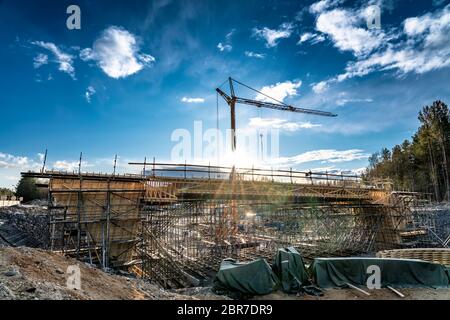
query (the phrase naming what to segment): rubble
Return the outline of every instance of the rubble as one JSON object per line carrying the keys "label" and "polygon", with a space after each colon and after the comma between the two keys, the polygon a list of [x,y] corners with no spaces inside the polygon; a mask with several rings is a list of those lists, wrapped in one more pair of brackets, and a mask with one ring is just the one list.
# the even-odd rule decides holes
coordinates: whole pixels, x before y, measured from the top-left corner
{"label": "rubble", "polygon": [[172,293],[173,292],[184,295],[195,297],[202,300],[233,300],[230,298],[225,296],[219,295],[213,292],[212,287],[194,287],[190,288],[185,288],[172,290]]}
{"label": "rubble", "polygon": [[47,248],[49,243],[49,226],[48,221],[47,208],[43,206],[29,205],[16,205],[18,206],[4,207],[0,208],[0,240],[0,244],[18,246],[25,246],[39,248]]}

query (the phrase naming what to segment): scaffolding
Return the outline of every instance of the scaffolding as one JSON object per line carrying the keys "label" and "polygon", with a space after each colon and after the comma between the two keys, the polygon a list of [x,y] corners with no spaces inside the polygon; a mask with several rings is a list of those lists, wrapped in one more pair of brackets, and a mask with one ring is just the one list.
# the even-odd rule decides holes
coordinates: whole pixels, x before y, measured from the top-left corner
{"label": "scaffolding", "polygon": [[154,163],[134,164],[143,166],[142,174],[128,175],[60,172],[56,171],[26,172],[23,176],[48,179],[49,201],[49,214],[51,249],[106,268],[123,268],[169,289],[207,283],[223,259],[230,257],[243,261],[249,261],[259,257],[271,258],[279,247],[295,246],[308,261],[319,256],[344,256],[373,254],[377,251],[413,247],[433,238],[429,245],[436,245],[436,238],[445,243],[444,232],[433,222],[437,212],[426,210],[419,194],[394,192],[387,184],[370,184],[355,176],[281,170],[168,164]]}

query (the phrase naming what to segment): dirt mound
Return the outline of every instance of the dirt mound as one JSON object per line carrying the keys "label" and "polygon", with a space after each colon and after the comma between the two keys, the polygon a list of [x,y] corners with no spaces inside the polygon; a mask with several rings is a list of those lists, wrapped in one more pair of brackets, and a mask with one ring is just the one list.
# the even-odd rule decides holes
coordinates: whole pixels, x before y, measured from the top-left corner
{"label": "dirt mound", "polygon": [[[156,286],[138,279],[105,273],[101,270],[89,266],[71,258],[39,249],[6,247],[0,249],[0,299],[45,300],[139,300],[147,299],[152,300],[160,299],[169,300],[191,299],[195,298],[165,291]],[[67,285],[67,280],[69,276],[67,272],[69,266],[76,266],[80,269],[81,290],[70,289]]]}

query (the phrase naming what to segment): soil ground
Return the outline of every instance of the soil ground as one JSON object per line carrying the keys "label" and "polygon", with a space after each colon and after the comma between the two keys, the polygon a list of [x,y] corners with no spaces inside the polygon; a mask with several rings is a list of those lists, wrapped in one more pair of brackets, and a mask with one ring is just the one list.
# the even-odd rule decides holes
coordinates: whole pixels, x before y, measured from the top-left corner
{"label": "soil ground", "polygon": [[300,296],[292,295],[288,295],[281,292],[276,292],[269,295],[253,298],[256,300],[264,299],[271,300],[450,300],[450,289],[415,288],[402,289],[398,289],[405,297],[403,299],[390,290],[385,288],[378,290],[364,290],[369,292],[372,296],[368,296],[353,289],[328,289],[324,290],[324,296],[320,297],[305,295]]}
{"label": "soil ground", "polygon": [[[166,292],[158,287],[138,279],[106,273],[100,270],[82,263],[74,259],[57,254],[38,249],[5,247],[0,249],[0,299],[23,300],[138,300],[148,299],[153,300],[174,300],[195,299],[195,297]],[[72,265],[78,265],[81,272],[81,290],[72,290],[67,287],[67,268]]]}

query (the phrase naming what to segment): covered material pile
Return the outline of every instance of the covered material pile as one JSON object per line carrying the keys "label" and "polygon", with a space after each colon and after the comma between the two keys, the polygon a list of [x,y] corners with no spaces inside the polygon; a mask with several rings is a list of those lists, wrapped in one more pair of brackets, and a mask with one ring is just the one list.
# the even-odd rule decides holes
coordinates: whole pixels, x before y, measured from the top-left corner
{"label": "covered material pile", "polygon": [[248,296],[269,294],[279,286],[279,281],[273,272],[266,260],[261,259],[248,263],[240,263],[232,259],[225,259],[221,264],[220,269],[216,277],[214,285],[214,291],[228,294],[235,297],[242,296]]}
{"label": "covered material pile", "polygon": [[449,277],[447,269],[443,265],[431,263],[425,261],[408,259],[391,259],[369,258],[316,258],[311,267],[311,271],[314,280],[317,285],[322,288],[343,287],[347,287],[348,284],[365,286],[368,278],[371,274],[367,273],[369,266],[378,266],[380,270],[381,287],[391,286],[400,288],[413,287],[429,287],[440,288],[449,286]]}
{"label": "covered material pile", "polygon": [[296,293],[300,291],[302,287],[309,285],[310,283],[308,274],[302,258],[299,252],[295,248],[291,247],[289,248],[279,249],[276,256],[274,261],[273,270],[280,280],[283,291],[287,293]]}
{"label": "covered material pile", "polygon": [[311,282],[302,258],[299,252],[293,247],[279,249],[274,259],[274,263],[271,267],[264,258],[247,263],[240,263],[231,259],[225,259],[222,263],[216,277],[214,284],[214,292],[228,295],[234,298],[240,298],[248,296],[263,295],[268,294],[279,289],[286,293],[299,293],[304,292],[315,295],[321,295],[321,291],[311,286]]}
{"label": "covered material pile", "polygon": [[321,295],[324,293],[318,288],[343,288],[351,286],[366,286],[369,278],[373,273],[373,267],[380,270],[380,287],[415,288],[450,288],[450,270],[443,265],[420,260],[406,259],[378,258],[316,258],[311,266],[307,269],[299,252],[291,247],[278,250],[271,268],[264,258],[248,263],[240,263],[229,258],[223,261],[215,280],[214,290],[219,293],[228,295],[234,298],[241,298],[246,296],[263,295],[268,294],[279,289],[288,294],[297,293],[307,293],[313,295]]}

